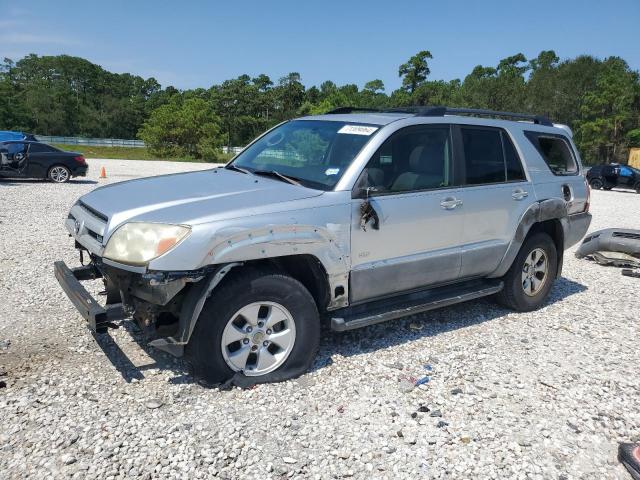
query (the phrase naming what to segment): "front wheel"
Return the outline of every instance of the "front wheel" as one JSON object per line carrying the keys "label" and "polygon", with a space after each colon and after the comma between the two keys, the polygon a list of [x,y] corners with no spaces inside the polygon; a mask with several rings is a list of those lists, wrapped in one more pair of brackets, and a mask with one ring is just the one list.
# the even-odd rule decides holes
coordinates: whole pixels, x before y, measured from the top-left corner
{"label": "front wheel", "polygon": [[590,186],[594,189],[602,189],[604,186],[604,182],[599,178],[592,178],[594,179],[590,180]]}
{"label": "front wheel", "polygon": [[305,287],[295,279],[277,272],[249,268],[233,272],[205,303],[185,353],[193,368],[196,376],[209,384],[221,383],[236,375],[250,377],[243,380],[244,384],[282,381],[299,376],[310,367],[318,347],[320,334],[319,316],[314,299]]}
{"label": "front wheel", "polygon": [[532,235],[525,241],[511,267],[503,278],[504,288],[497,296],[498,302],[516,311],[525,312],[535,310],[544,303],[551,289],[557,273],[557,252],[554,242],[548,234],[541,232]]}
{"label": "front wheel", "polygon": [[48,177],[52,182],[57,183],[64,183],[68,181],[71,176],[71,172],[66,166],[62,165],[58,165],[51,167],[48,173]]}

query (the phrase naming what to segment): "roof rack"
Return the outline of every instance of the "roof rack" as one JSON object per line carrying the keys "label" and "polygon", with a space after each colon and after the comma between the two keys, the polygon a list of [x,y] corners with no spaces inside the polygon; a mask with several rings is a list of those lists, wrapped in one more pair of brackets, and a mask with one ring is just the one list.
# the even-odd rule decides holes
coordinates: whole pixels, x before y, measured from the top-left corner
{"label": "roof rack", "polygon": [[440,109],[444,108],[446,114],[463,114],[481,116],[503,117],[516,119],[519,120],[527,120],[531,121],[535,124],[538,124],[546,126],[553,126],[553,124],[548,117],[545,116],[519,113],[481,109],[461,108],[437,107],[431,107],[434,109]]}
{"label": "roof rack", "polygon": [[330,114],[345,114],[357,112],[398,113],[408,113],[417,116],[424,116],[437,117],[447,115],[465,115],[509,118],[517,120],[526,120],[531,121],[535,124],[546,126],[554,126],[548,117],[539,115],[481,109],[463,108],[455,108],[440,106],[411,106],[409,107],[403,107],[384,109],[365,108],[355,107],[340,107],[325,113]]}
{"label": "roof rack", "polygon": [[326,112],[325,114],[347,114],[357,112],[368,112],[372,113],[377,112],[383,112],[383,110],[374,108],[368,108],[354,107],[349,106],[345,107],[340,107]]}

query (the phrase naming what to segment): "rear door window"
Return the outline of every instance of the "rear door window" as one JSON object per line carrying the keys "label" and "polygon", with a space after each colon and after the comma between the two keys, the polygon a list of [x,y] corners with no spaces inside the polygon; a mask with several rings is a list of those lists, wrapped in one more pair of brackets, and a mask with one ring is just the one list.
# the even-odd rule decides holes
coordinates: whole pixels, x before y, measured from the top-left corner
{"label": "rear door window", "polygon": [[479,185],[518,181],[522,181],[526,179],[520,159],[510,138],[503,130],[496,128],[461,126],[460,130],[464,152],[465,185]]}
{"label": "rear door window", "polygon": [[578,173],[577,163],[574,156],[568,141],[564,136],[530,131],[525,131],[525,135],[538,151],[554,175],[574,175]]}

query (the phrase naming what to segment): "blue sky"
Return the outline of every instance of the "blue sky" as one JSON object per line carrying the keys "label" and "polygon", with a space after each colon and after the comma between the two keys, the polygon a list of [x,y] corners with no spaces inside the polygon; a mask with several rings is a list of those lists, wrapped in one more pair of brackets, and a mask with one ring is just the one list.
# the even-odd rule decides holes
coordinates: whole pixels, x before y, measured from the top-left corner
{"label": "blue sky", "polygon": [[29,53],[47,55],[64,53],[84,57],[112,71],[156,77],[165,87],[170,84],[180,88],[206,87],[244,73],[254,76],[264,72],[274,80],[292,71],[300,72],[304,84],[308,86],[330,79],[339,84],[356,83],[361,86],[368,80],[381,78],[389,91],[399,87],[398,66],[419,50],[429,49],[435,58],[430,62],[432,79],[462,78],[476,65],[496,65],[499,59],[521,52],[528,58],[536,56],[540,50],[553,49],[563,59],[585,53],[601,57],[617,55],[627,60],[633,69],[640,70],[640,0],[561,0],[509,1],[497,0],[349,1],[319,0],[277,1],[132,1],[52,1],[0,0],[0,56],[16,59]]}

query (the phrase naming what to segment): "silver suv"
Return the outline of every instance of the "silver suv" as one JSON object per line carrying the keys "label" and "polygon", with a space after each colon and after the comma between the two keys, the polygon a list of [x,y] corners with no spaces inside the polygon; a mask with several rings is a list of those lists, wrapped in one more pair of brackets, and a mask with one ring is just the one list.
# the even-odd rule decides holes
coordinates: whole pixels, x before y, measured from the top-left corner
{"label": "silver suv", "polygon": [[[57,261],[54,271],[62,287],[94,331],[104,331],[113,321],[132,317],[148,337],[150,345],[189,360],[197,376],[209,383],[229,381],[251,383],[284,380],[304,373],[314,360],[323,321],[340,332],[492,294],[502,304],[517,311],[531,311],[543,305],[561,269],[564,250],[578,242],[590,226],[589,189],[582,174],[579,155],[567,127],[554,125],[544,117],[492,111],[427,107],[379,111],[344,108],[282,123],[259,137],[223,168],[134,180],[98,188],[78,199],[65,224],[82,255],[88,253],[89,264],[72,269]],[[106,288],[106,306],[97,303],[79,281],[102,277]]]}

